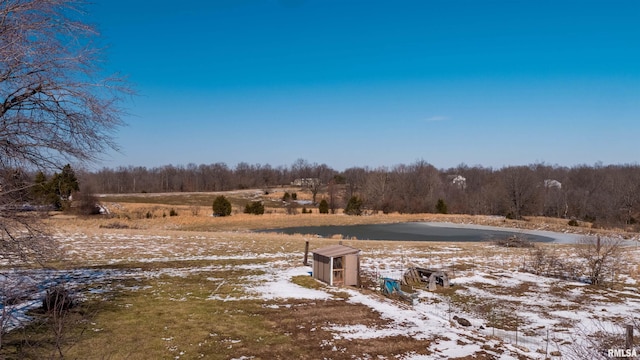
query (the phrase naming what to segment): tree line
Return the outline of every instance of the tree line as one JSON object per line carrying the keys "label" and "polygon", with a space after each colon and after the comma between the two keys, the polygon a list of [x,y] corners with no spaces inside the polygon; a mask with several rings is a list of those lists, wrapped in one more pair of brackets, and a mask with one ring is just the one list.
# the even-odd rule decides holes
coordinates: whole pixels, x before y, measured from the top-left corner
{"label": "tree line", "polygon": [[290,166],[273,167],[269,165],[240,163],[232,168],[223,163],[180,166],[107,168],[82,174],[83,182],[99,193],[205,192],[255,188],[267,190],[271,187],[295,184],[310,189],[315,204],[325,199],[331,210],[343,208],[354,196],[360,201],[363,209],[376,212],[425,213],[445,213],[483,215],[498,215],[516,219],[528,216],[544,216],[592,222],[597,226],[635,225],[640,219],[640,165],[582,165],[567,167],[539,164],[505,167],[498,169],[479,166],[460,165],[454,168],[438,169],[424,160],[387,167],[352,167],[340,172],[325,164],[312,163],[299,158]]}

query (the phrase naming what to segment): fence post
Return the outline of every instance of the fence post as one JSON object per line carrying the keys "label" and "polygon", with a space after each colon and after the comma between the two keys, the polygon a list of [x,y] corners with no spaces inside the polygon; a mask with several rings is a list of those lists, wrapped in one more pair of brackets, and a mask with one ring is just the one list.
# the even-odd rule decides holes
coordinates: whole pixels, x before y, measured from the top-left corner
{"label": "fence post", "polygon": [[547,326],[546,330],[547,330],[546,344],[545,357],[548,357],[549,338],[549,329]]}
{"label": "fence post", "polygon": [[633,347],[633,325],[627,325],[626,328],[626,336],[625,345],[626,349],[632,349]]}
{"label": "fence post", "polygon": [[306,241],[305,244],[305,249],[303,265],[308,266],[308,259],[309,245],[309,241]]}

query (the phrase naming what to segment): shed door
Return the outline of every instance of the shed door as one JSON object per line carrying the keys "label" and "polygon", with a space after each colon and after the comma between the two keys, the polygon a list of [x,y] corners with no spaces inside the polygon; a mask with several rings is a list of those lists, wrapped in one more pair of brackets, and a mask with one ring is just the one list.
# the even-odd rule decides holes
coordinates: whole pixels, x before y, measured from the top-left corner
{"label": "shed door", "polygon": [[344,263],[345,261],[344,268],[345,268],[344,273],[344,285],[358,286],[358,274],[359,268],[358,259],[358,255],[354,254],[344,256]]}
{"label": "shed door", "polygon": [[331,274],[330,273],[330,269],[329,258],[315,254],[314,253],[313,260],[313,277],[319,280],[329,283]]}

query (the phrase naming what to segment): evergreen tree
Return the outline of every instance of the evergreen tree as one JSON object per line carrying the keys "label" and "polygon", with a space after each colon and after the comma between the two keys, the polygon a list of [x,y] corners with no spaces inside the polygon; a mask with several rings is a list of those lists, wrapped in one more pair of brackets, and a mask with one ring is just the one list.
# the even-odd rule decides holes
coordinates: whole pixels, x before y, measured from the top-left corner
{"label": "evergreen tree", "polygon": [[257,201],[246,204],[245,208],[244,213],[257,215],[261,215],[264,214],[264,206],[261,201]]}
{"label": "evergreen tree", "polygon": [[52,189],[51,184],[48,180],[45,174],[41,170],[35,175],[34,185],[31,189],[31,195],[35,203],[40,204],[54,204],[58,201],[58,197]]}
{"label": "evergreen tree", "polygon": [[345,209],[345,214],[350,215],[361,215],[362,213],[362,209],[361,209],[363,201],[359,198],[356,196],[352,196],[349,200]]}
{"label": "evergreen tree", "polygon": [[69,164],[68,164],[63,167],[61,174],[54,174],[51,180],[51,184],[56,194],[64,201],[68,201],[73,191],[79,191],[79,184],[77,179],[75,173]]}
{"label": "evergreen tree", "polygon": [[328,202],[324,199],[319,203],[319,213],[324,214],[328,214],[329,212],[329,206]]}
{"label": "evergreen tree", "polygon": [[227,216],[231,215],[232,206],[228,199],[224,196],[220,195],[221,196],[216,197],[212,205],[213,211],[214,216]]}
{"label": "evergreen tree", "polygon": [[443,199],[438,199],[436,206],[436,209],[438,213],[442,214],[446,214],[448,213],[448,209],[446,204]]}

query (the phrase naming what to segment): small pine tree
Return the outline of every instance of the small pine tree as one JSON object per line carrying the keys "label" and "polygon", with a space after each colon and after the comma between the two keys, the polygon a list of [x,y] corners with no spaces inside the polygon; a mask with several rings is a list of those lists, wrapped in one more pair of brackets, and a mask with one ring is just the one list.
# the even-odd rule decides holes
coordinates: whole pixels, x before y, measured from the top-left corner
{"label": "small pine tree", "polygon": [[443,199],[438,199],[436,206],[436,209],[437,213],[443,214],[447,214],[448,213],[448,209],[446,204]]}
{"label": "small pine tree", "polygon": [[212,206],[213,210],[213,215],[216,216],[227,216],[231,215],[232,206],[228,199],[224,196],[220,195],[221,196],[216,197],[214,201]]}
{"label": "small pine tree", "polygon": [[261,215],[264,214],[264,206],[260,201],[257,201],[246,204],[245,208],[244,213],[257,215]]}
{"label": "small pine tree", "polygon": [[345,209],[345,214],[350,215],[361,215],[362,213],[362,200],[356,196],[352,196],[349,200]]}
{"label": "small pine tree", "polygon": [[71,195],[73,191],[79,191],[79,184],[74,171],[69,164],[68,164],[63,167],[61,174],[55,174],[51,180],[51,182],[56,192],[64,201],[68,200]]}
{"label": "small pine tree", "polygon": [[324,214],[328,214],[329,212],[329,206],[328,202],[324,199],[319,203],[319,213]]}

